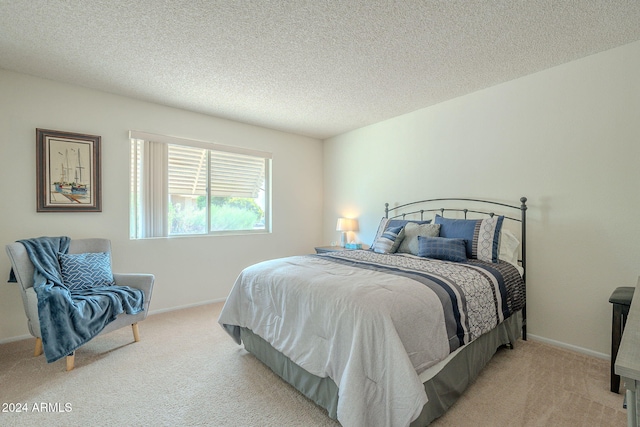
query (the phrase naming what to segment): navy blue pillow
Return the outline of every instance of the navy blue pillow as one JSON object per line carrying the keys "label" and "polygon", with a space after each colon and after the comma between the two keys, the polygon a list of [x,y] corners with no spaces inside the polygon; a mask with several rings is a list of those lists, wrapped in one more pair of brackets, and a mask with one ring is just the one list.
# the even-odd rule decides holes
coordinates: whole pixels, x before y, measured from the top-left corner
{"label": "navy blue pillow", "polygon": [[428,237],[418,236],[418,243],[419,247],[418,256],[456,262],[467,262],[466,249],[466,241],[463,239],[458,239],[438,237]]}
{"label": "navy blue pillow", "polygon": [[484,219],[471,220],[469,219],[454,219],[444,218],[436,214],[434,224],[440,224],[440,237],[451,238],[458,238],[466,240],[466,254],[468,259],[478,259],[484,261],[496,263],[498,261],[499,249],[499,236],[504,216],[495,216]]}

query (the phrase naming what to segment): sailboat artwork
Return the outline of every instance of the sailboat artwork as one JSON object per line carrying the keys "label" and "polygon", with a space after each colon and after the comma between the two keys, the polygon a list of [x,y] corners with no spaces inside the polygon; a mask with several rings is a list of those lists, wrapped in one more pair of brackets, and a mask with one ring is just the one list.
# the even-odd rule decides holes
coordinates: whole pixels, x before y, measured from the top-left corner
{"label": "sailboat artwork", "polygon": [[71,212],[75,211],[92,212],[101,212],[100,167],[100,136],[79,134],[43,129],[36,129],[37,155],[37,190],[38,212]]}
{"label": "sailboat artwork", "polygon": [[88,203],[90,196],[90,170],[86,165],[90,165],[90,147],[86,144],[61,140],[51,140],[49,156],[52,168],[51,170],[52,186],[50,197],[52,203]]}
{"label": "sailboat artwork", "polygon": [[[60,177],[59,181],[54,182],[54,191],[61,194],[74,202],[81,203],[82,196],[87,197],[88,185],[83,178],[83,171],[81,151],[80,148],[65,149],[65,153],[57,152],[61,156],[60,171]],[[70,152],[75,158],[76,162],[70,163]],[[74,177],[70,176],[73,170]]]}

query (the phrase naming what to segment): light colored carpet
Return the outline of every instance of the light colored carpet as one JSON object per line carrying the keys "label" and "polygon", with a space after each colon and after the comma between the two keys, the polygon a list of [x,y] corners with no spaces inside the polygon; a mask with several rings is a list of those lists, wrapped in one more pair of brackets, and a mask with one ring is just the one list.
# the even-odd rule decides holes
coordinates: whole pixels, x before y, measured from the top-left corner
{"label": "light colored carpet", "polygon": [[[327,417],[325,412],[280,379],[252,356],[235,344],[216,322],[222,303],[150,316],[140,324],[141,342],[133,343],[130,327],[94,339],[76,352],[76,369],[66,373],[64,359],[48,365],[43,357],[32,358],[34,339],[0,345],[0,425],[5,426],[296,426],[340,426]],[[477,380],[447,414],[431,425],[440,426],[625,426],[626,413],[622,406],[623,397],[609,392],[608,362],[531,341],[517,343],[515,350],[500,350]],[[2,412],[10,404],[26,405],[26,413]]]}

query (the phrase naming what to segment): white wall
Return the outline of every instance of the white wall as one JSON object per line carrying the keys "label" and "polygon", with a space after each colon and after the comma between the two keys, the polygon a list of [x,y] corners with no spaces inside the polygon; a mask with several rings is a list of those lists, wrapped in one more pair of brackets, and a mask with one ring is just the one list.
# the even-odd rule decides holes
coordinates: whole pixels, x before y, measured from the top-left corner
{"label": "white wall", "polygon": [[352,214],[360,217],[360,238],[368,244],[372,239],[386,202],[393,204],[438,197],[479,197],[517,204],[521,196],[528,196],[528,313],[530,334],[602,356],[610,354],[611,306],[607,299],[617,286],[635,286],[640,268],[640,43],[636,42],[329,139],[324,143],[324,243],[336,239],[335,220],[339,215]]}
{"label": "white wall", "polygon": [[[114,270],[118,272],[148,272],[156,275],[151,312],[225,298],[242,268],[259,261],[294,254],[311,253],[322,239],[322,143],[318,140],[243,124],[78,87],[0,70],[0,241],[6,244],[20,239],[45,235],[68,235],[72,238],[105,237],[112,240]],[[131,129],[263,150],[273,153],[273,233],[263,235],[159,239],[135,241],[129,240],[129,144],[128,133]],[[36,213],[35,128],[41,128],[98,135],[102,136],[102,169],[103,211],[99,213]],[[5,284],[10,270],[8,256],[0,256],[0,342],[29,334],[17,284]]]}

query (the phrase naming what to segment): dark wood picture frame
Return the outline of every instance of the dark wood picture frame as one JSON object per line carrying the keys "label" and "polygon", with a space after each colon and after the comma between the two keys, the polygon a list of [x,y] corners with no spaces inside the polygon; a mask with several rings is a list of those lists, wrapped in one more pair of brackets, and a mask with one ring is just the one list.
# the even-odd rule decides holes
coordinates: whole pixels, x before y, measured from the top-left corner
{"label": "dark wood picture frame", "polygon": [[36,128],[36,174],[37,212],[101,212],[101,136],[66,132]]}

